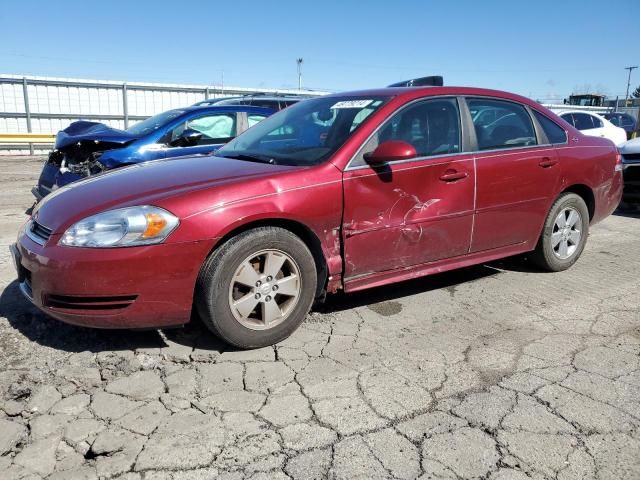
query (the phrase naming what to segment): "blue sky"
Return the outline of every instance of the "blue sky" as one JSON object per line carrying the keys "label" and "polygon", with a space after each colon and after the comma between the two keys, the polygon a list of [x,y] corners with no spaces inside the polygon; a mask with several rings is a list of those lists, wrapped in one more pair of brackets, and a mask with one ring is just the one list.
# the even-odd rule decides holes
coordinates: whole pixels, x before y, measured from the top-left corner
{"label": "blue sky", "polygon": [[[303,57],[304,87],[343,90],[383,86],[399,80],[430,74],[443,74],[448,85],[481,86],[507,90],[547,101],[588,87],[614,97],[625,93],[627,76],[624,66],[640,65],[639,36],[640,1],[636,0],[584,1],[424,1],[394,0],[301,2],[207,1],[33,1],[6,1],[0,10],[0,73],[137,81],[220,84],[223,74],[225,85],[288,88],[297,87],[296,57]],[[631,89],[640,84],[640,72],[638,68]]]}

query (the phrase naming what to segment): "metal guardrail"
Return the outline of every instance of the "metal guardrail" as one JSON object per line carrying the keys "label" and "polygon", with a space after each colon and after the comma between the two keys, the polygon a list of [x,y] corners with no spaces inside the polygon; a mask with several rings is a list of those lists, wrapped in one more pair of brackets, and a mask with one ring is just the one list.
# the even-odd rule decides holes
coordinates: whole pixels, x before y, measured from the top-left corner
{"label": "metal guardrail", "polygon": [[55,134],[36,134],[30,133],[28,134],[0,134],[0,144],[51,144],[55,143]]}
{"label": "metal guardrail", "polygon": [[[313,96],[326,93],[321,91],[230,87],[210,85],[183,85],[130,82],[96,81],[35,77],[27,77],[12,75],[0,75],[0,84],[12,84],[21,87],[24,112],[0,112],[0,118],[15,119],[26,119],[27,134],[35,136],[27,137],[22,134],[1,134],[4,138],[0,138],[0,146],[6,149],[8,144],[17,145],[28,144],[31,155],[34,151],[34,144],[54,144],[54,138],[50,135],[45,135],[46,139],[38,134],[33,134],[32,119],[81,119],[99,121],[117,120],[123,121],[125,130],[130,122],[147,119],[149,115],[133,115],[129,113],[128,92],[137,91],[172,92],[201,94],[205,100],[216,96],[234,96],[259,93],[274,94],[295,94],[305,96]],[[120,91],[121,114],[76,113],[72,112],[47,113],[32,111],[29,99],[29,86],[68,87],[76,87],[92,89],[106,89]],[[10,135],[11,141],[7,140]]]}

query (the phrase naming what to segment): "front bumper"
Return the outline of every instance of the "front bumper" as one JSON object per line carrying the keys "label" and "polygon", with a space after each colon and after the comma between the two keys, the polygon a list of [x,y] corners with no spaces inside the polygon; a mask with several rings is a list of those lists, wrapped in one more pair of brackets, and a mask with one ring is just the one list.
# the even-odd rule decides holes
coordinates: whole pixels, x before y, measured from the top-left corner
{"label": "front bumper", "polygon": [[10,246],[16,265],[21,292],[37,307],[52,317],[71,324],[99,328],[149,328],[179,325],[190,321],[194,288],[199,269],[213,245],[213,240],[187,243],[106,249],[80,248],[57,246],[59,235],[53,235],[43,246],[37,243],[21,232],[17,244]]}

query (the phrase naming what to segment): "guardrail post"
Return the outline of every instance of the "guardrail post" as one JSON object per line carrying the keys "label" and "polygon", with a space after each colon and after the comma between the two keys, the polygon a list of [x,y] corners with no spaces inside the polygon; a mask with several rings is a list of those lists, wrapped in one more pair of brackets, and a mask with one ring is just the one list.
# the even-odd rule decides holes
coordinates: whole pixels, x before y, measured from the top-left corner
{"label": "guardrail post", "polygon": [[124,128],[127,129],[129,125],[128,105],[127,92],[127,84],[123,83],[122,89],[123,101],[123,106],[124,124]]}
{"label": "guardrail post", "polygon": [[[32,133],[32,129],[30,107],[29,102],[28,91],[28,87],[27,78],[23,76],[23,95],[25,111],[26,116],[27,128],[28,133]],[[34,150],[33,143],[29,143],[30,156],[34,154]]]}

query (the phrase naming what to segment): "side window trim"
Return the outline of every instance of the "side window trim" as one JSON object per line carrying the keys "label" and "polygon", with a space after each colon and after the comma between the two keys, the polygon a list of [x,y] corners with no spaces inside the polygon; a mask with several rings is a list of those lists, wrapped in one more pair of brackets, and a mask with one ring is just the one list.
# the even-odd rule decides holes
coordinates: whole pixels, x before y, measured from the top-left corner
{"label": "side window trim", "polygon": [[467,143],[468,133],[468,128],[463,120],[461,100],[463,97],[455,95],[438,95],[434,96],[421,97],[408,102],[392,112],[385,118],[380,123],[370,135],[364,141],[350,159],[344,171],[348,171],[366,168],[372,168],[368,165],[352,165],[365,147],[370,141],[387,123],[392,118],[396,115],[418,103],[430,100],[452,99],[456,101],[458,109],[458,117],[461,143],[460,148],[460,152],[417,157],[407,160],[392,162],[394,165],[439,158],[463,155],[468,152],[469,143]]}
{"label": "side window trim", "polygon": [[235,136],[239,135],[248,129],[248,115],[246,111],[242,111],[244,112],[236,112],[236,129]]}
{"label": "side window trim", "polygon": [[533,124],[536,137],[537,141],[537,146],[547,146],[552,145],[544,130],[542,126],[538,121],[531,108],[526,104],[525,107]]}

